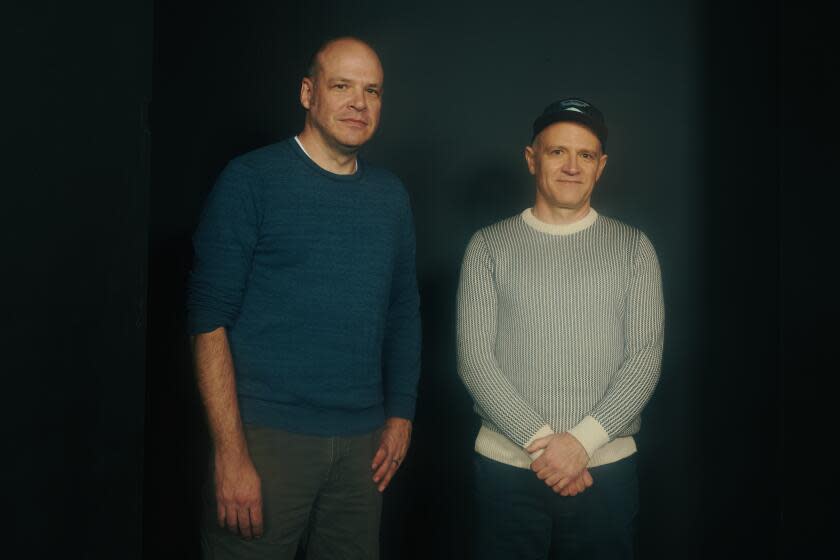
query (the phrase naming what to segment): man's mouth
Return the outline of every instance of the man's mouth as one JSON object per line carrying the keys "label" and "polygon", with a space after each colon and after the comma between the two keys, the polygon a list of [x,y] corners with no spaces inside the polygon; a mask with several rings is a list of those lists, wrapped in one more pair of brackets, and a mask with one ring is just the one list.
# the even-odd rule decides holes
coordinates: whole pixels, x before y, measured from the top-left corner
{"label": "man's mouth", "polygon": [[340,121],[345,123],[351,126],[359,128],[367,128],[367,122],[363,120],[344,118],[346,119],[339,119]]}

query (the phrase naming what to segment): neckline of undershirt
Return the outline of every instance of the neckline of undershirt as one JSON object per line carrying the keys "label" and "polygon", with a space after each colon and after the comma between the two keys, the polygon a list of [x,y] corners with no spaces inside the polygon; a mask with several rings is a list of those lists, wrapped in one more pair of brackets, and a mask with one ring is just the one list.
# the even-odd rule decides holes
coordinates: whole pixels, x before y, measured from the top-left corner
{"label": "neckline of undershirt", "polygon": [[[300,148],[303,152],[312,162],[317,164],[310,154],[306,150],[299,139],[295,134],[294,139]],[[354,171],[350,174],[346,175],[351,175],[355,174],[358,170],[358,159],[354,160]],[[340,174],[335,174],[338,175]]]}
{"label": "neckline of undershirt", "polygon": [[594,208],[590,208],[588,214],[584,217],[577,221],[569,224],[550,224],[542,221],[532,214],[533,208],[527,208],[520,214],[527,225],[540,232],[552,235],[570,235],[584,230],[588,228],[596,221],[598,214]]}

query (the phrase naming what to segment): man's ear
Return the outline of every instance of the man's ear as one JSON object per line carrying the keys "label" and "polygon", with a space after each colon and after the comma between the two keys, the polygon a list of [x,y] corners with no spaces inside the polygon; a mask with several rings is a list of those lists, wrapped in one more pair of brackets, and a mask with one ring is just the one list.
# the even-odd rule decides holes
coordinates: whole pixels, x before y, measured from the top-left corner
{"label": "man's ear", "polygon": [[533,147],[529,145],[525,147],[524,153],[526,161],[530,174],[534,175],[536,174],[535,163],[535,152]]}
{"label": "man's ear", "polygon": [[304,77],[301,82],[300,97],[300,103],[305,109],[309,110],[311,106],[311,101],[314,90],[315,85],[312,79],[308,77]]}
{"label": "man's ear", "polygon": [[607,160],[607,154],[602,154],[599,160],[599,166],[598,170],[596,174],[596,182],[599,180],[606,166]]}

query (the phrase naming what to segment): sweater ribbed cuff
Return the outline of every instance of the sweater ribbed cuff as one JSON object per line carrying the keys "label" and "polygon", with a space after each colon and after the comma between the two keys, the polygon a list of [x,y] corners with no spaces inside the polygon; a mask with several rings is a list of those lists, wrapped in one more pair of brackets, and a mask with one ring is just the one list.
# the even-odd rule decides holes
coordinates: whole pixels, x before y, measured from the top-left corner
{"label": "sweater ribbed cuff", "polygon": [[392,393],[387,395],[385,399],[384,408],[386,418],[389,417],[397,417],[412,420],[414,419],[416,403],[416,398],[409,395]]}
{"label": "sweater ribbed cuff", "polygon": [[567,431],[578,440],[585,449],[590,459],[598,449],[609,442],[609,436],[599,422],[593,416],[586,416],[574,427]]}
{"label": "sweater ribbed cuff", "polygon": [[[527,441],[524,447],[525,448],[529,447],[533,442],[540,438],[552,435],[555,433],[549,424],[545,424]],[[540,449],[533,453],[528,453],[532,461],[537,459],[544,451],[544,449]]]}

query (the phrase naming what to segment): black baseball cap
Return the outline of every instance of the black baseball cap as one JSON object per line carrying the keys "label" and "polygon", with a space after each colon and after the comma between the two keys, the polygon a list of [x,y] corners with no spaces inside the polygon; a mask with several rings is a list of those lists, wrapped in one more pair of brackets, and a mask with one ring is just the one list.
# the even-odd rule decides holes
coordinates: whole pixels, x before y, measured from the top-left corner
{"label": "black baseball cap", "polygon": [[533,129],[532,142],[541,131],[551,124],[567,121],[576,122],[589,128],[600,140],[603,152],[606,153],[606,143],[608,131],[603,115],[598,109],[589,103],[579,98],[565,98],[549,104],[543,112],[533,123]]}

